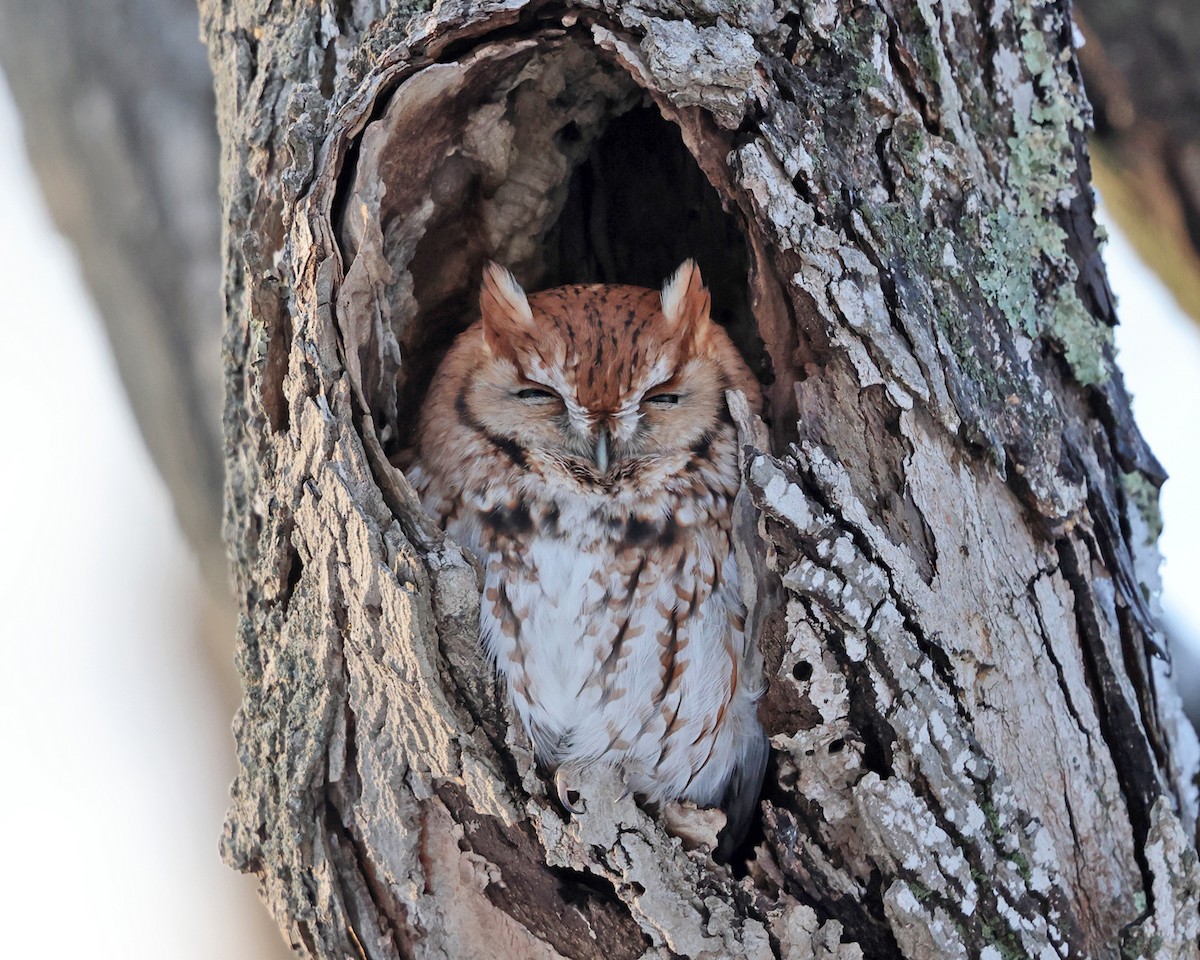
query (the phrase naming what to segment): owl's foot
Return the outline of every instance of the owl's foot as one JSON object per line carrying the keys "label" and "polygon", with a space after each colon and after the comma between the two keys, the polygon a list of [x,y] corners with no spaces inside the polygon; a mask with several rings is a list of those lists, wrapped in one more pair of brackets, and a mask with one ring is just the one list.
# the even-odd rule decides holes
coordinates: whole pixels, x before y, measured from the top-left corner
{"label": "owl's foot", "polygon": [[575,815],[585,814],[585,807],[577,800],[574,804],[570,799],[571,790],[566,781],[566,770],[560,766],[554,773],[554,781],[557,797],[562,807],[569,812]]}

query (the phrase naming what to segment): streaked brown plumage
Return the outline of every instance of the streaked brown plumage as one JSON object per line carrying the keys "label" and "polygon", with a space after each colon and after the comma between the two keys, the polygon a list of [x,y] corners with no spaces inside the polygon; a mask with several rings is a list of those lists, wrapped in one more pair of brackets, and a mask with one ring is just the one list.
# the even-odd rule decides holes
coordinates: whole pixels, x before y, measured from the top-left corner
{"label": "streaked brown plumage", "polygon": [[[459,337],[439,369],[422,411],[417,462],[409,474],[431,513],[481,560],[485,573],[480,635],[543,762],[554,771],[563,803],[575,769],[596,764],[612,766],[633,791],[653,802],[687,798],[701,805],[722,804],[743,822],[756,799],[767,749],[755,709],[763,684],[759,655],[747,634],[731,540],[731,507],[738,488],[736,433],[724,399],[726,389],[741,389],[756,411],[762,403],[758,385],[725,333],[709,317],[709,295],[693,262],[687,261],[660,292],[631,286],[567,286],[526,296],[511,275],[493,264],[484,272],[480,320]],[[726,832],[735,840],[742,823]]]}

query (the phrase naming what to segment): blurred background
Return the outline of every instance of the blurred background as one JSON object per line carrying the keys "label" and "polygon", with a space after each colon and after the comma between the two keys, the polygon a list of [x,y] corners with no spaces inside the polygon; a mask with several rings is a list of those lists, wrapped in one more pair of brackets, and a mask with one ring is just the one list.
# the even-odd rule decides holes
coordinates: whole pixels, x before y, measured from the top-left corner
{"label": "blurred background", "polygon": [[[0,674],[0,715],[7,766],[0,816],[10,831],[0,883],[0,915],[10,956],[269,959],[287,954],[250,881],[222,865],[216,849],[235,760],[229,726],[239,696],[232,665],[234,613],[220,539],[220,283],[216,157],[211,80],[191,0],[0,0],[0,328],[7,369],[0,383],[4,423],[0,629],[8,664]],[[1200,705],[1200,329],[1200,53],[1200,12],[1185,0],[1081,0],[1084,70],[1097,115],[1093,155],[1107,233],[1106,261],[1120,305],[1119,358],[1141,427],[1171,477],[1162,490],[1163,609],[1180,689],[1196,718]]]}

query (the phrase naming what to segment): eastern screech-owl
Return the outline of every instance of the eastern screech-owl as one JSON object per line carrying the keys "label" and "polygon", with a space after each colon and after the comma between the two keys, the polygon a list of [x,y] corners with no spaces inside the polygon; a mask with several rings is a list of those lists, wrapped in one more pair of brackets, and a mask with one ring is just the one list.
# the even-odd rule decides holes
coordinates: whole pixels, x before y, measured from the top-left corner
{"label": "eastern screech-owl", "polygon": [[554,772],[559,798],[568,809],[572,770],[595,765],[612,766],[631,791],[654,803],[686,798],[701,806],[722,805],[730,818],[721,847],[738,841],[757,799],[768,747],[755,708],[763,688],[761,659],[748,632],[731,540],[731,508],[738,486],[736,431],[724,398],[726,389],[741,389],[756,412],[762,404],[759,386],[725,332],[710,319],[710,298],[694,262],[686,261],[660,291],[617,285],[564,286],[527,296],[509,272],[492,263],[484,270],[480,320],[459,336],[438,370],[421,414],[416,463],[409,474],[426,507],[453,537],[476,554],[485,571],[480,636],[543,763]]}

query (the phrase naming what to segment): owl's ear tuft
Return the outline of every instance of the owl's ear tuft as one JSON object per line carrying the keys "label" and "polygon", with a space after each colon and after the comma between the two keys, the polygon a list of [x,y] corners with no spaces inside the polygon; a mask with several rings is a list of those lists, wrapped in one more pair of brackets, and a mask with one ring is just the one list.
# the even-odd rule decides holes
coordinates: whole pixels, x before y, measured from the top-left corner
{"label": "owl's ear tuft", "polygon": [[488,261],[484,268],[480,296],[480,309],[485,343],[493,353],[511,353],[512,341],[517,335],[531,333],[533,329],[533,316],[525,292],[511,272],[493,261]]}
{"label": "owl's ear tuft", "polygon": [[686,259],[664,285],[661,292],[662,310],[672,334],[682,339],[685,343],[698,345],[703,341],[712,323],[710,316],[710,294],[705,286],[698,267],[694,260]]}

